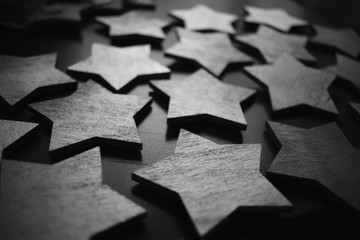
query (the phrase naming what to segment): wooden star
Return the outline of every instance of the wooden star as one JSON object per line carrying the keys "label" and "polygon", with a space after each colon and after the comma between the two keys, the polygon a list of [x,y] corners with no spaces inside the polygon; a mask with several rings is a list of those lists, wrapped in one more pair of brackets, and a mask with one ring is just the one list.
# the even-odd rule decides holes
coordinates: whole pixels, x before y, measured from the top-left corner
{"label": "wooden star", "polygon": [[107,144],[108,145],[117,145],[122,144],[127,147],[141,149],[142,145],[133,116],[150,103],[152,99],[129,95],[114,94],[93,82],[84,84],[80,84],[77,91],[68,97],[32,104],[30,106],[44,115],[53,122],[49,151],[55,151],[60,150],[70,145],[76,144],[80,148],[84,148],[90,146]]}
{"label": "wooden star", "polygon": [[360,38],[357,34],[353,29],[333,29],[317,25],[318,26],[314,26],[317,34],[309,40],[311,42],[317,44],[335,48],[340,51],[350,56],[355,57],[359,56],[360,52]]}
{"label": "wooden star", "polygon": [[99,76],[108,83],[113,90],[118,91],[126,87],[132,82],[136,80],[145,79],[164,78],[169,77],[170,71],[168,68],[155,61],[150,58],[151,49],[150,45],[142,45],[120,48],[96,43],[92,45],[91,57],[83,61],[77,63],[67,68],[68,72]]}
{"label": "wooden star", "polygon": [[34,99],[36,96],[53,91],[63,91],[73,89],[76,87],[76,82],[68,76],[55,68],[56,54],[48,54],[37,56],[24,58],[4,55],[0,55],[0,98],[5,105],[13,110],[17,110]]}
{"label": "wooden star", "polygon": [[139,36],[151,38],[158,40],[162,40],[166,37],[162,29],[163,28],[170,24],[168,23],[170,22],[156,18],[152,18],[147,15],[143,12],[136,11],[132,11],[125,14],[119,16],[99,17],[96,18],[97,21],[108,26],[109,28],[109,33],[110,37],[120,37]]}
{"label": "wooden star", "polygon": [[233,22],[237,21],[238,18],[237,15],[226,13],[216,11],[202,4],[199,4],[190,9],[184,10],[171,10],[169,14],[174,17],[182,20],[186,29],[197,31],[211,30],[231,34],[235,34],[236,31],[232,25]]}
{"label": "wooden star", "polygon": [[258,24],[267,25],[274,28],[284,32],[289,32],[293,27],[306,26],[310,25],[306,21],[295,17],[290,15],[282,9],[272,8],[274,9],[266,9],[250,6],[246,6],[244,7],[247,13],[250,14],[245,17],[245,22]]}
{"label": "wooden star", "polygon": [[248,99],[257,92],[254,90],[222,83],[204,70],[200,70],[180,82],[174,81],[152,81],[150,84],[152,88],[165,94],[170,98],[167,120],[168,124],[201,121],[207,120],[216,123],[241,129],[246,129],[247,123],[239,103],[243,102]]}
{"label": "wooden star", "polygon": [[308,40],[308,38],[304,36],[284,34],[265,26],[260,26],[258,29],[256,34],[252,34],[240,36],[239,35],[236,39],[241,42],[256,48],[260,51],[267,62],[271,63],[277,60],[283,53],[287,53],[300,60],[310,62],[316,62],[316,59],[305,49],[305,45]]}
{"label": "wooden star", "polygon": [[360,121],[360,103],[358,103],[350,102],[349,104],[352,111],[355,117]]}
{"label": "wooden star", "polygon": [[285,53],[272,65],[254,66],[247,67],[244,69],[267,86],[269,91],[272,107],[274,111],[279,111],[294,107],[301,106],[311,107],[314,110],[318,110],[321,112],[331,114],[339,114],[328,92],[328,88],[335,79],[335,74],[307,67],[306,67],[291,56]]}
{"label": "wooden star", "polygon": [[352,146],[335,123],[332,123],[309,129],[304,129],[278,123],[268,122],[267,129],[281,149],[267,172],[309,180],[308,183],[317,184],[321,185],[359,211],[360,209],[360,191],[358,191],[360,182],[360,177],[359,173],[360,169],[360,152]]}
{"label": "wooden star", "polygon": [[219,145],[186,131],[182,130],[180,134],[174,154],[156,163],[136,171],[132,175],[133,180],[145,185],[156,188],[162,191],[166,190],[175,196],[180,198],[192,221],[198,234],[203,237],[236,211],[277,212],[287,210],[292,206],[289,202],[259,171],[261,144]]}
{"label": "wooden star", "polygon": [[21,239],[25,240],[36,239],[47,239],[58,240],[62,239],[75,240],[85,240],[89,239],[98,232],[123,223],[143,217],[145,213],[144,209],[102,183],[102,168],[99,148],[95,148],[54,165],[48,165],[4,160],[2,164],[1,198],[0,203],[0,234],[8,239]]}
{"label": "wooden star", "polygon": [[188,31],[179,27],[176,31],[180,41],[165,51],[166,55],[177,58],[193,61],[200,65],[216,76],[220,76],[228,64],[233,63],[248,63],[254,61],[251,57],[236,49],[231,42],[228,35],[221,33],[200,33]]}

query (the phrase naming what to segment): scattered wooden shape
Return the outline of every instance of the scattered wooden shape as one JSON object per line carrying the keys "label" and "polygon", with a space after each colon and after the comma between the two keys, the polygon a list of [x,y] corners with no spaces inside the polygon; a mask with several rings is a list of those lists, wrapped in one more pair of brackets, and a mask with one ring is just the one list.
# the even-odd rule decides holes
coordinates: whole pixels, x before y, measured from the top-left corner
{"label": "scattered wooden shape", "polygon": [[220,76],[228,64],[233,63],[249,63],[253,61],[251,57],[240,51],[233,46],[227,34],[221,33],[200,33],[189,31],[181,28],[177,28],[176,31],[180,41],[165,51],[166,55],[176,58],[193,61],[200,65],[215,76]]}
{"label": "scattered wooden shape", "polygon": [[331,123],[310,129],[303,129],[291,126],[273,122],[268,122],[267,128],[280,150],[269,169],[268,172],[275,174],[279,174],[308,180],[307,182],[311,184],[321,184],[321,185],[346,202],[358,211],[360,210],[360,190],[359,192],[360,177],[359,173],[360,169],[360,152],[352,146],[335,123]]}
{"label": "scattered wooden shape", "polygon": [[285,53],[272,65],[255,66],[245,67],[245,70],[266,85],[269,91],[273,111],[279,111],[299,106],[311,107],[311,109],[320,111],[320,112],[335,115],[339,114],[328,92],[328,88],[335,79],[335,75],[332,73],[311,68],[305,66],[289,55]]}
{"label": "scattered wooden shape", "polygon": [[231,34],[235,34],[236,32],[233,26],[232,27],[232,23],[238,20],[238,16],[234,14],[225,13],[216,11],[212,9],[207,6],[199,4],[190,9],[182,10],[171,10],[169,14],[174,17],[180,19],[184,22],[184,27],[189,30],[198,31],[206,31],[211,30]]}
{"label": "scattered wooden shape", "polygon": [[75,89],[76,85],[76,82],[68,76],[55,68],[56,54],[48,54],[24,58],[4,55],[0,55],[0,100],[9,108],[16,110],[33,100],[36,96],[53,91],[62,91]]}
{"label": "scattered wooden shape", "polygon": [[126,2],[126,6],[130,8],[141,8],[154,9],[156,5],[154,0],[127,0]]}
{"label": "scattered wooden shape", "polygon": [[124,4],[124,0],[91,0],[91,4],[85,8],[83,9],[82,13],[86,16],[108,15],[121,14],[125,9]]}
{"label": "scattered wooden shape", "polygon": [[309,26],[308,22],[302,19],[297,18],[288,14],[287,12],[282,9],[275,8],[271,9],[265,9],[252,6],[245,6],[245,11],[249,14],[244,18],[245,22],[252,23],[260,24],[269,26],[284,32],[288,32],[294,27]]}
{"label": "scattered wooden shape", "polygon": [[156,188],[162,191],[167,191],[181,199],[194,225],[197,232],[200,236],[206,235],[236,211],[257,212],[279,212],[288,210],[292,205],[259,171],[261,144],[219,145],[186,131],[181,130],[175,151],[173,155],[153,164],[136,171],[132,175],[133,180],[145,185]]}
{"label": "scattered wooden shape", "polygon": [[316,31],[316,35],[310,39],[310,42],[317,44],[322,45],[329,47],[332,47],[348,55],[356,58],[360,53],[360,38],[354,30],[345,28],[343,29],[333,29],[317,25],[314,27]]}
{"label": "scattered wooden shape", "polygon": [[[83,144],[82,149],[104,144],[120,146],[121,144],[127,147],[138,149],[142,148],[141,140],[138,134],[136,125],[133,117],[146,106],[150,105],[152,99],[129,95],[114,94],[93,82],[87,82],[89,83],[79,84],[78,90],[73,94],[67,97],[38,103],[31,104],[30,106],[47,117],[53,124],[49,150],[55,152],[77,143],[77,147]],[[92,146],[85,146],[86,143]]]}
{"label": "scattered wooden shape", "polygon": [[109,33],[110,37],[114,38],[136,36],[146,37],[158,40],[162,40],[166,37],[162,29],[171,23],[170,22],[156,18],[149,17],[146,13],[139,11],[132,11],[119,16],[98,17],[95,19],[99,22],[108,26],[109,28]]}
{"label": "scattered wooden shape", "polygon": [[308,40],[308,38],[304,36],[296,35],[284,34],[265,26],[260,26],[258,29],[256,34],[251,34],[239,36],[236,39],[241,42],[251,46],[258,49],[268,63],[275,62],[283,53],[287,53],[300,60],[310,62],[315,62],[317,61],[311,53],[306,50],[305,45]]}
{"label": "scattered wooden shape", "polygon": [[126,87],[132,82],[136,80],[162,78],[169,77],[170,71],[168,68],[155,61],[150,58],[151,49],[150,45],[141,45],[121,48],[94,43],[92,46],[91,57],[90,57],[67,68],[68,72],[77,73],[98,77],[99,76],[110,85],[108,86],[116,91],[121,90]]}
{"label": "scattered wooden shape", "polygon": [[354,115],[358,120],[359,122],[360,120],[360,103],[358,103],[350,102],[349,105]]}
{"label": "scattered wooden shape", "polygon": [[257,92],[254,90],[227,84],[221,82],[210,74],[203,70],[200,70],[180,82],[176,81],[151,81],[150,86],[156,91],[160,91],[170,98],[167,120],[168,124],[202,121],[206,120],[212,122],[223,125],[241,129],[246,129],[247,124],[240,103],[246,101]]}
{"label": "scattered wooden shape", "polygon": [[143,217],[147,211],[102,183],[102,172],[100,152],[99,147],[53,165],[48,165],[4,160],[2,164],[1,198],[0,203],[0,235],[10,239],[50,239],[54,240],[67,239],[71,240],[88,239],[94,234],[114,226]]}

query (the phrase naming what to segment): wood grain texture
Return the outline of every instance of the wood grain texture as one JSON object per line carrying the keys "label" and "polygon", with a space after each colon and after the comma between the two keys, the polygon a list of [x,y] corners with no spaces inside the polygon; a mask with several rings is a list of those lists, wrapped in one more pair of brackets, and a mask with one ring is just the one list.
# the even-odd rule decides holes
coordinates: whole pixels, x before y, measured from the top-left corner
{"label": "wood grain texture", "polygon": [[54,91],[63,91],[68,89],[72,89],[76,87],[76,82],[68,76],[55,68],[56,54],[48,54],[24,58],[4,55],[0,55],[0,100],[9,108],[16,110],[33,100],[35,96]]}
{"label": "wood grain texture", "polygon": [[251,66],[244,69],[267,86],[269,91],[273,111],[279,111],[298,106],[306,106],[324,113],[339,114],[328,92],[329,87],[335,78],[335,74],[307,67],[300,63],[294,58],[286,53],[284,53],[273,65]]}
{"label": "wood grain texture", "polygon": [[259,171],[259,164],[261,152],[261,145],[257,144],[225,145],[219,145],[184,130],[181,130],[177,145],[173,155],[153,164],[134,172],[132,176],[134,180],[142,184],[163,190],[169,191],[179,197],[184,205],[194,225],[197,232],[200,236],[206,235],[233,213],[240,210],[256,212],[270,211],[277,212],[287,210],[292,206],[289,202]]}
{"label": "wood grain texture", "polygon": [[352,57],[357,57],[360,53],[360,38],[357,34],[353,29],[346,28],[342,29],[333,29],[317,25],[314,27],[316,31],[316,35],[310,39],[310,42],[329,47],[332,47]]}
{"label": "wood grain texture", "polygon": [[306,50],[305,45],[308,40],[308,37],[298,35],[284,34],[265,26],[260,26],[258,29],[256,34],[241,35],[236,37],[237,41],[244,43],[258,49],[261,53],[265,60],[269,63],[275,62],[283,53],[287,53],[300,60],[310,62],[316,62],[316,60],[312,54]]}
{"label": "wood grain texture", "polygon": [[336,124],[332,123],[309,129],[304,129],[273,122],[268,122],[267,127],[270,134],[279,145],[280,150],[269,169],[268,172],[310,180],[309,183],[321,184],[331,192],[346,202],[358,211],[360,210],[360,190],[359,192],[360,177],[359,173],[360,169],[360,152],[351,145]]}
{"label": "wood grain texture", "polygon": [[359,122],[360,120],[360,103],[350,102],[349,105],[352,111],[354,116],[356,117]]}
{"label": "wood grain texture", "polygon": [[232,23],[238,20],[237,15],[216,11],[205,5],[199,4],[190,9],[182,10],[181,9],[171,10],[169,14],[172,16],[182,20],[184,23],[184,27],[189,30],[198,31],[210,30],[215,31],[231,34],[235,34],[236,31],[232,25]]}
{"label": "wood grain texture", "polygon": [[161,19],[151,17],[145,13],[140,11],[132,11],[119,16],[99,17],[96,18],[97,21],[108,26],[109,28],[109,36],[114,38],[134,36],[139,37],[146,37],[158,40],[162,40],[166,37],[162,29],[171,23]]}
{"label": "wood grain texture", "polygon": [[86,140],[92,140],[96,146],[104,144],[121,146],[122,145],[133,148],[141,149],[142,145],[133,116],[152,102],[150,98],[128,95],[114,94],[91,81],[84,84],[79,84],[78,90],[73,94],[67,97],[29,105],[53,122],[49,151],[55,151],[73,144],[80,143]]}
{"label": "wood grain texture", "polygon": [[150,58],[151,49],[150,45],[142,45],[120,48],[96,43],[92,45],[91,57],[68,67],[68,72],[99,76],[110,85],[108,86],[116,91],[121,90],[129,85],[133,81],[140,79],[152,79],[169,77],[171,70]]}
{"label": "wood grain texture", "polygon": [[214,75],[219,77],[223,72],[229,63],[249,63],[253,61],[251,57],[236,49],[232,44],[227,34],[221,33],[202,33],[192,32],[178,27],[176,30],[179,40],[179,42],[165,50],[166,55],[184,60],[189,60],[198,64]]}
{"label": "wood grain texture", "polygon": [[226,84],[221,82],[210,74],[203,70],[199,70],[179,83],[178,81],[152,81],[150,86],[156,91],[159,91],[167,95],[170,99],[167,120],[168,124],[177,123],[181,123],[201,121],[208,121],[223,125],[241,129],[246,129],[247,123],[241,107],[239,103],[246,101],[256,93],[256,91],[251,89]]}
{"label": "wood grain texture", "polygon": [[276,8],[267,9],[250,6],[243,7],[248,14],[244,19],[245,22],[266,25],[284,32],[288,32],[294,27],[305,26],[309,26],[308,22],[302,19],[289,15],[285,10]]}
{"label": "wood grain texture", "polygon": [[112,227],[144,216],[145,210],[139,206],[102,183],[102,173],[100,153],[100,149],[96,148],[53,165],[47,165],[6,160],[2,163],[0,211],[0,235],[9,240],[46,240],[50,239],[55,240],[67,239],[72,240],[87,240],[94,234]]}

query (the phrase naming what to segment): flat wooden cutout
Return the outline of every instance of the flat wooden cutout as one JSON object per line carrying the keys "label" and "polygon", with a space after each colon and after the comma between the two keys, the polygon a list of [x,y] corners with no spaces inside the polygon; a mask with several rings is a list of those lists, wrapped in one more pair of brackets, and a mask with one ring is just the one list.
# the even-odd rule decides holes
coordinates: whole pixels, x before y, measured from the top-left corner
{"label": "flat wooden cutout", "polygon": [[203,70],[199,70],[187,78],[181,81],[151,81],[151,87],[167,95],[170,99],[167,120],[168,124],[177,123],[181,123],[201,121],[205,120],[241,129],[246,129],[247,123],[240,104],[255,94],[255,90],[245,88],[226,84],[221,82],[210,74]]}
{"label": "flat wooden cutout", "polygon": [[4,160],[2,164],[2,174],[0,208],[0,235],[10,239],[46,239],[59,240],[63,239],[74,240],[87,240],[96,233],[120,224],[143,217],[145,213],[144,209],[102,183],[102,172],[100,152],[99,147],[53,165],[48,165]]}
{"label": "flat wooden cutout", "polygon": [[83,9],[82,13],[86,16],[87,15],[93,16],[102,15],[111,15],[118,14],[122,13],[125,9],[124,4],[124,0],[92,0],[90,5]]}
{"label": "flat wooden cutout", "polygon": [[133,116],[146,106],[151,103],[151,99],[147,98],[129,95],[114,94],[92,81],[84,84],[79,84],[78,90],[73,94],[67,97],[38,103],[31,104],[30,106],[42,114],[46,116],[49,120],[53,121],[53,125],[49,149],[51,151],[56,151],[73,144],[82,142],[89,139],[95,141],[95,145],[100,145],[105,144],[118,146],[122,144],[135,149],[141,149],[142,145]]}
{"label": "flat wooden cutout", "polygon": [[171,10],[169,14],[174,17],[181,19],[184,23],[185,28],[189,30],[200,31],[206,31],[210,30],[232,34],[237,33],[232,25],[232,23],[238,20],[238,16],[234,14],[225,13],[216,11],[212,9],[205,5],[199,4],[190,9],[182,10]]}
{"label": "flat wooden cutout", "polygon": [[249,63],[253,61],[251,57],[236,49],[232,44],[227,34],[221,33],[199,33],[190,31],[180,28],[176,29],[180,41],[165,51],[166,55],[169,56],[181,59],[193,61],[200,65],[215,76],[220,76],[229,63]]}
{"label": "flat wooden cutout", "polygon": [[132,173],[133,180],[145,185],[156,188],[162,191],[168,191],[180,198],[192,221],[198,234],[202,236],[206,235],[227,218],[236,211],[257,212],[279,212],[287,210],[291,207],[291,203],[259,172],[261,149],[261,144],[219,145],[182,129],[173,155]]}
{"label": "flat wooden cutout", "polygon": [[236,39],[241,42],[251,46],[258,49],[261,53],[266,61],[269,63],[275,62],[283,53],[287,53],[300,60],[310,62],[315,62],[317,61],[311,53],[306,50],[305,45],[308,40],[308,38],[304,36],[296,35],[284,34],[265,26],[260,26],[258,29],[256,34],[251,34],[239,36]]}
{"label": "flat wooden cutout", "polygon": [[245,67],[245,70],[262,82],[268,87],[273,111],[279,111],[298,106],[304,105],[324,113],[328,113],[338,115],[338,111],[331,98],[328,92],[328,88],[335,79],[335,75],[332,73],[319,70],[312,68],[306,67],[291,56],[285,53],[272,65],[253,66]]}
{"label": "flat wooden cutout", "polygon": [[162,29],[171,23],[170,22],[156,18],[150,17],[143,12],[137,11],[132,11],[119,16],[98,17],[95,19],[99,22],[108,26],[109,28],[109,35],[116,38],[120,37],[139,36],[148,37],[153,39],[162,40],[166,37]]}
{"label": "flat wooden cutout", "polygon": [[99,76],[103,78],[110,86],[113,90],[118,91],[124,88],[130,83],[138,78],[145,79],[165,78],[170,76],[170,69],[151,59],[150,57],[151,49],[150,45],[141,45],[121,48],[94,43],[92,46],[91,57],[75,64],[67,68],[68,72]]}
{"label": "flat wooden cutout", "polygon": [[325,46],[332,47],[346,54],[355,58],[359,56],[360,52],[360,38],[357,34],[353,29],[346,28],[342,29],[333,29],[317,25],[314,27],[317,33],[315,36],[310,39],[310,42]]}
{"label": "flat wooden cutout", "polygon": [[360,103],[349,102],[351,103],[349,103],[351,110],[352,108],[353,113],[358,120],[359,122],[360,120]]}
{"label": "flat wooden cutout", "polygon": [[44,92],[57,91],[63,91],[72,89],[76,87],[76,82],[68,76],[55,68],[56,54],[48,54],[24,58],[4,55],[0,55],[0,99],[8,108],[12,108],[14,110],[22,107],[34,99],[34,97]]}
{"label": "flat wooden cutout", "polygon": [[288,14],[287,12],[282,9],[276,8],[268,9],[260,8],[252,6],[245,6],[245,11],[249,14],[244,18],[245,22],[252,23],[260,24],[269,26],[284,32],[288,32],[294,27],[305,26],[309,26],[308,22],[302,19],[297,18]]}
{"label": "flat wooden cutout", "polygon": [[278,123],[270,122],[267,125],[268,130],[280,148],[280,150],[269,169],[268,172],[310,180],[309,183],[320,184],[326,188],[331,192],[346,202],[358,211],[360,210],[360,193],[359,189],[360,181],[360,177],[359,173],[360,169],[360,152],[351,145],[339,128],[336,123],[332,123],[309,129],[304,129]]}

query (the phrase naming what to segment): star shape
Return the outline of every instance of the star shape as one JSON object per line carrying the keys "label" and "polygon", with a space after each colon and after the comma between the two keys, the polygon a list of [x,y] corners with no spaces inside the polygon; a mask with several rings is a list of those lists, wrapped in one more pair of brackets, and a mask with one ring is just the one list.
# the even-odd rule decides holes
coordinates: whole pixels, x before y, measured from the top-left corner
{"label": "star shape", "polygon": [[176,31],[180,40],[178,43],[165,50],[166,55],[177,58],[194,61],[211,73],[216,76],[220,76],[228,64],[233,63],[248,63],[254,61],[251,57],[236,49],[232,44],[227,34],[219,33],[200,33],[189,31],[179,28]]}
{"label": "star shape", "polygon": [[2,102],[9,108],[16,110],[22,107],[34,99],[36,96],[53,91],[61,90],[63,91],[75,88],[76,82],[68,76],[55,68],[56,54],[48,54],[24,58],[4,55],[0,55],[0,94]]}
{"label": "star shape", "polygon": [[245,67],[245,70],[266,85],[269,91],[273,111],[279,111],[298,106],[305,106],[321,112],[335,115],[339,114],[328,92],[329,87],[335,79],[335,75],[332,73],[311,68],[305,66],[289,55],[285,53],[272,65],[253,66]]}
{"label": "star shape", "polygon": [[164,78],[170,76],[170,70],[166,67],[155,61],[150,58],[151,49],[150,45],[142,45],[120,48],[96,43],[92,45],[91,56],[87,59],[68,67],[68,72],[99,76],[108,83],[113,90],[118,91],[122,90],[135,80],[153,78]]}
{"label": "star shape", "polygon": [[199,4],[190,9],[182,10],[171,10],[170,13],[171,16],[181,19],[184,23],[185,28],[189,30],[199,31],[210,30],[231,34],[235,34],[236,31],[232,25],[233,22],[237,21],[238,17],[237,15],[221,12],[216,11],[202,4]]}
{"label": "star shape", "polygon": [[350,144],[335,122],[309,129],[304,129],[273,122],[268,122],[267,127],[270,134],[281,148],[274,160],[268,171],[271,173],[294,177],[309,180],[308,183],[321,184],[321,185],[359,211],[360,209],[360,192],[358,191],[360,182],[360,175],[358,174],[360,170],[360,156],[359,151]]}
{"label": "star shape", "polygon": [[95,19],[99,22],[108,26],[109,28],[109,33],[110,37],[117,37],[140,36],[147,37],[159,40],[162,40],[166,37],[162,29],[163,28],[170,24],[168,21],[150,17],[143,12],[137,11],[132,11],[119,16],[98,17]]}
{"label": "star shape", "polygon": [[317,34],[309,40],[310,42],[321,45],[323,45],[328,47],[332,47],[352,57],[357,57],[360,53],[360,38],[354,30],[346,28],[342,29],[333,29],[317,25],[318,26],[314,26]]}
{"label": "star shape", "polygon": [[198,234],[202,236],[207,234],[236,211],[269,212],[281,212],[290,208],[291,204],[259,171],[261,144],[219,145],[186,131],[181,130],[174,154],[155,163],[133,172],[132,177],[137,182],[162,191],[167,191],[176,197],[180,198],[192,221]]}
{"label": "star shape", "polygon": [[254,90],[227,84],[221,82],[210,74],[203,70],[200,70],[180,82],[176,81],[153,81],[149,84],[155,91],[159,91],[170,97],[170,100],[167,119],[168,123],[190,122],[207,120],[216,123],[241,129],[246,129],[247,123],[240,104],[254,95],[257,92]]}
{"label": "star shape", "polygon": [[88,145],[100,145],[105,144],[118,146],[122,144],[127,147],[141,149],[142,145],[133,116],[151,103],[151,99],[147,98],[129,95],[114,94],[93,82],[83,84],[79,84],[78,90],[73,94],[67,97],[38,103],[31,104],[30,106],[53,122],[49,151],[58,151],[75,144],[80,148],[84,148]]}
{"label": "star shape", "polygon": [[300,60],[311,62],[317,62],[313,55],[306,50],[305,45],[308,40],[308,38],[304,36],[296,35],[284,34],[265,26],[260,26],[258,29],[256,34],[252,34],[244,35],[236,37],[237,41],[244,43],[258,49],[269,64],[277,60],[283,53],[287,53]]}
{"label": "star shape", "polygon": [[25,240],[36,239],[47,239],[58,240],[62,239],[75,240],[88,240],[96,233],[125,222],[143,217],[145,213],[144,209],[102,183],[102,172],[100,152],[100,148],[95,148],[54,165],[50,165],[4,160],[2,164],[1,194],[0,205],[0,234],[8,239],[21,239]]}
{"label": "star shape", "polygon": [[245,18],[245,22],[252,23],[267,25],[274,28],[284,32],[289,32],[292,27],[299,26],[308,26],[308,22],[290,15],[282,9],[275,8],[271,9],[266,9],[250,6],[245,6],[244,8],[248,14]]}

